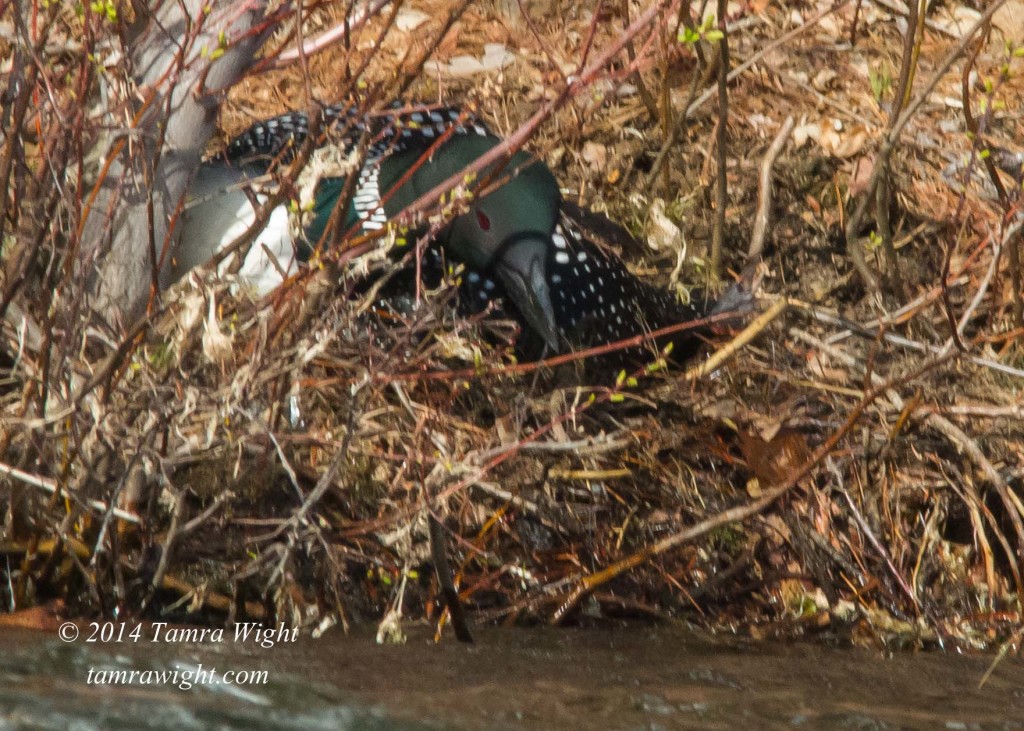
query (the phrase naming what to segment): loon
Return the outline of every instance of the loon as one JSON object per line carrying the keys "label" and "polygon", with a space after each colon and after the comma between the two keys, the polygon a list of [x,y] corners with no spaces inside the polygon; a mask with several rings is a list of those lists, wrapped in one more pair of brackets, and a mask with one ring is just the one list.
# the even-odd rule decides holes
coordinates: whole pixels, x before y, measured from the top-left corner
{"label": "loon", "polygon": [[[640,280],[616,257],[590,238],[579,220],[599,220],[628,238],[628,234],[607,220],[563,201],[556,179],[546,165],[528,152],[518,151],[503,164],[494,163],[476,177],[486,182],[495,171],[504,183],[468,200],[468,207],[443,228],[426,254],[436,268],[443,257],[465,265],[461,295],[473,313],[499,299],[523,329],[519,352],[534,358],[628,339],[670,325],[696,319],[711,311],[706,305],[683,305],[670,293]],[[361,115],[354,106],[336,105],[322,111],[323,145],[340,143],[343,153],[354,149],[362,136],[370,141],[341,230],[359,226],[364,233],[379,230],[413,202],[502,143],[481,121],[456,108],[394,112],[378,118]],[[173,277],[206,260],[251,226],[266,195],[249,189],[274,161],[288,162],[310,133],[310,119],[301,112],[291,112],[257,123],[232,140],[222,154],[202,164],[193,188],[194,206],[186,212]],[[345,190],[345,175],[322,178],[315,187],[312,220],[298,237],[293,234],[285,205],[277,207],[259,233],[239,274],[262,293],[274,288],[306,258],[325,231],[332,212]],[[686,357],[697,341],[686,330],[670,340],[685,346],[676,355]]]}

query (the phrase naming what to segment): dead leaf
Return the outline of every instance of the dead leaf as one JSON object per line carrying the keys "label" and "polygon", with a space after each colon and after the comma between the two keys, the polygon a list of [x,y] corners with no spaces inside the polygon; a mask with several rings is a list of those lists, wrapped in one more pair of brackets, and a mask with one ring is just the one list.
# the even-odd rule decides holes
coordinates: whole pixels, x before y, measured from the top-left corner
{"label": "dead leaf", "polygon": [[798,149],[802,147],[809,141],[818,141],[821,136],[821,126],[819,122],[805,122],[795,127],[792,136],[794,147]]}
{"label": "dead leaf", "polygon": [[465,77],[502,69],[512,63],[516,57],[514,53],[506,48],[503,44],[487,43],[484,48],[484,54],[480,57],[465,55],[454,56],[446,65],[435,61],[426,65],[435,73],[456,77]]}
{"label": "dead leaf", "polygon": [[233,340],[231,336],[225,335],[220,328],[216,313],[216,303],[214,295],[211,293],[209,301],[209,311],[205,329],[202,338],[202,347],[204,355],[213,363],[225,363],[233,358]]}
{"label": "dead leaf", "polygon": [[855,125],[847,128],[837,121],[822,125],[819,144],[826,153],[839,158],[849,158],[859,153],[863,148],[868,138],[866,129],[861,125]]}
{"label": "dead leaf", "polygon": [[657,197],[650,206],[647,227],[647,238],[648,246],[655,252],[666,250],[677,250],[681,241],[681,232],[679,228],[665,213],[665,201]]}
{"label": "dead leaf", "polygon": [[952,37],[961,38],[975,25],[982,14],[974,9],[959,5],[953,9],[931,19],[934,24]]}
{"label": "dead leaf", "polygon": [[822,92],[827,91],[830,82],[837,78],[838,74],[833,68],[827,67],[820,70],[815,76],[811,83],[815,89]]}
{"label": "dead leaf", "polygon": [[400,11],[395,21],[396,28],[404,32],[409,32],[414,30],[429,20],[430,16],[424,13],[411,8],[403,7]]}
{"label": "dead leaf", "polygon": [[778,432],[767,441],[760,436],[753,434],[742,429],[738,430],[739,444],[748,468],[761,487],[770,487],[783,483],[793,471],[810,459],[811,451],[804,436],[795,430],[783,426]]}
{"label": "dead leaf", "polygon": [[608,154],[607,147],[599,143],[591,141],[587,141],[584,145],[582,152],[582,158],[590,165],[591,169],[597,172],[603,171],[607,164]]}
{"label": "dead leaf", "polygon": [[874,156],[866,156],[855,161],[848,183],[847,189],[850,196],[855,196],[861,194],[867,190],[870,179],[873,173],[874,163]]}
{"label": "dead leaf", "polygon": [[1009,0],[993,15],[992,24],[1008,36],[1012,40],[1020,41],[1022,29],[1024,29],[1024,0]]}

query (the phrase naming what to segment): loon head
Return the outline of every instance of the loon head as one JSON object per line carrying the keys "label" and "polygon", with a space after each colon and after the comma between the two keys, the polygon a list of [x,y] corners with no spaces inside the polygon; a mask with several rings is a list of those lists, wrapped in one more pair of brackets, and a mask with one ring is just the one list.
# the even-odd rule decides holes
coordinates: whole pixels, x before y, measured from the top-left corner
{"label": "loon head", "polygon": [[548,168],[536,158],[523,151],[511,158],[498,175],[494,185],[473,201],[468,211],[454,219],[446,236],[446,245],[450,252],[473,269],[492,273],[501,283],[507,296],[529,325],[543,340],[552,352],[560,352],[561,345],[550,285],[550,266],[553,234],[557,224],[561,200],[557,182]]}

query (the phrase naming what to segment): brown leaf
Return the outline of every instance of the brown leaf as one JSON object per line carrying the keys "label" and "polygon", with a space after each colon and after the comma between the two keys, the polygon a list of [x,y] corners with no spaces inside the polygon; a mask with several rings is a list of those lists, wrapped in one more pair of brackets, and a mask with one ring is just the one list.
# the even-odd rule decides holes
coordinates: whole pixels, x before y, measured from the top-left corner
{"label": "brown leaf", "polygon": [[865,192],[873,172],[874,164],[874,156],[867,156],[857,160],[854,164],[848,184],[848,192],[850,196],[855,196]]}
{"label": "brown leaf", "polygon": [[810,459],[811,451],[804,436],[795,430],[783,427],[771,439],[766,441],[759,436],[740,429],[738,433],[740,448],[749,469],[757,479],[760,487],[765,488],[780,484],[785,481],[794,470]]}

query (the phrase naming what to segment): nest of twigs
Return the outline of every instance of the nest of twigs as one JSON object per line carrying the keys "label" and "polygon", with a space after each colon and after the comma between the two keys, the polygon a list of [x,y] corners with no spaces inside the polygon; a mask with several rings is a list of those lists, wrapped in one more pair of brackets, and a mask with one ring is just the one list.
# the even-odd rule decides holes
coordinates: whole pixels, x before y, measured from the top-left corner
{"label": "nest of twigs", "polygon": [[[843,236],[891,121],[864,80],[823,79],[799,55],[771,45],[776,21],[802,27],[786,10],[770,9],[729,33],[733,52],[755,64],[732,85],[725,264],[740,270],[758,197],[759,163],[784,116],[802,114],[803,152],[791,150],[767,170],[776,190],[766,245],[762,316],[744,324],[743,348],[729,348],[742,327],[718,334],[696,362],[724,349],[728,357],[699,373],[661,364],[659,353],[620,374],[574,358],[558,363],[518,364],[513,356],[514,325],[496,318],[458,316],[451,284],[423,294],[413,316],[380,311],[362,276],[330,266],[305,271],[262,300],[253,301],[227,277],[197,271],[167,294],[144,328],[98,348],[56,331],[36,351],[19,346],[18,329],[8,317],[2,470],[4,605],[19,609],[58,598],[71,614],[115,613],[216,624],[246,616],[316,628],[334,623],[444,617],[443,585],[452,580],[475,621],[597,621],[681,617],[701,625],[789,637],[811,633],[864,641],[985,644],[1011,636],[1020,621],[1024,478],[1020,298],[1010,252],[1020,246],[1020,185],[1006,169],[995,173],[1008,191],[997,197],[968,127],[936,149],[930,136],[949,122],[945,108],[923,105],[891,154],[887,210],[858,230],[879,287],[859,277]],[[654,48],[633,37],[585,94],[559,105],[529,143],[553,166],[570,196],[623,222],[643,243],[621,253],[640,275],[683,291],[709,269],[715,176],[713,103],[680,115],[714,79],[713,45],[703,39],[689,50]],[[445,82],[445,96],[472,95],[494,129],[508,135],[556,92],[574,52],[617,44],[631,19],[617,12],[544,15],[517,27],[500,12],[460,8],[460,35],[416,41],[444,63],[495,42],[517,49],[518,59],[498,73]],[[304,104],[281,89],[289,79],[321,91],[333,57],[353,66],[350,50],[244,82],[226,106],[223,127],[233,133],[256,117]],[[836,11],[798,37],[801,49],[857,31],[860,44],[898,60],[902,41],[894,18],[873,6],[866,17]],[[938,76],[936,95],[959,89],[939,65],[959,41],[932,28],[921,45],[920,77]],[[389,67],[408,36],[395,28],[368,57],[371,89],[385,99]],[[1013,154],[1022,132],[1019,115],[986,115],[988,145]],[[1017,58],[999,87],[974,94],[1019,110],[1022,69]],[[961,47],[956,62],[988,73],[1002,62],[995,36],[972,59]],[[427,98],[442,86],[420,66],[402,66],[414,95]],[[66,240],[41,237],[37,255],[70,256]],[[873,246],[882,220],[891,229],[895,261]],[[786,110],[766,102],[766,84],[786,95]],[[27,212],[4,236],[34,232]],[[338,10],[329,6],[306,20],[329,25]],[[853,69],[860,61],[836,51],[834,62]],[[660,15],[657,32],[676,27]]]}

